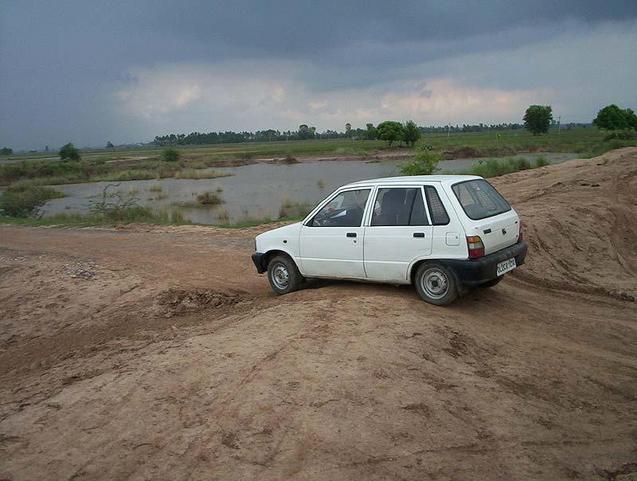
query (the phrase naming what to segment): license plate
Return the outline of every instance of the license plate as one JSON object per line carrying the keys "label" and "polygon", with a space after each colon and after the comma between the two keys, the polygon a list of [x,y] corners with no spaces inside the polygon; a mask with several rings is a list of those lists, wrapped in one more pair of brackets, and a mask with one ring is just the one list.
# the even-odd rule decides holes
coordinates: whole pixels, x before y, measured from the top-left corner
{"label": "license plate", "polygon": [[503,275],[504,274],[516,268],[516,263],[515,258],[512,258],[505,261],[501,262],[497,264],[496,272],[497,276]]}

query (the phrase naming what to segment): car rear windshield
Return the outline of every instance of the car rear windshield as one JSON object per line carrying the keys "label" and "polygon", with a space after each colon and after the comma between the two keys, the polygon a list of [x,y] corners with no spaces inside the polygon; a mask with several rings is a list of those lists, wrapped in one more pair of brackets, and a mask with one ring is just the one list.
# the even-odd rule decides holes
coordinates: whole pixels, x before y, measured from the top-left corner
{"label": "car rear windshield", "polygon": [[483,179],[477,179],[458,183],[452,186],[454,193],[468,217],[474,220],[478,220],[494,216],[509,211],[511,208],[507,202],[496,190],[496,189]]}

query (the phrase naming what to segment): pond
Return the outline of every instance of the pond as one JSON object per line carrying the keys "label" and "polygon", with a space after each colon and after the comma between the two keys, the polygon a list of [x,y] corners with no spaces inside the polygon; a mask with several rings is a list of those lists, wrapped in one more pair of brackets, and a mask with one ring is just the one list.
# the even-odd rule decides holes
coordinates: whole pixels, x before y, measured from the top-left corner
{"label": "pond", "polygon": [[[185,218],[195,223],[206,224],[221,224],[234,223],[252,219],[279,219],[282,206],[293,206],[296,215],[299,211],[308,210],[339,186],[350,182],[372,178],[400,175],[400,166],[405,160],[364,161],[360,160],[309,161],[288,165],[260,163],[236,167],[218,168],[214,170],[230,176],[211,179],[170,179],[129,181],[116,183],[103,182],[61,185],[54,188],[65,193],[66,197],[49,201],[43,208],[44,217],[60,213],[88,213],[92,201],[101,196],[105,187],[110,184],[118,185],[109,189],[137,199],[138,203],[156,210],[179,210]],[[439,162],[440,172],[459,173],[467,170],[482,159],[456,159]],[[553,164],[576,158],[577,154],[565,153],[529,153],[516,156],[532,160],[541,155]],[[214,192],[224,201],[217,205],[198,205],[197,196],[206,192]]]}

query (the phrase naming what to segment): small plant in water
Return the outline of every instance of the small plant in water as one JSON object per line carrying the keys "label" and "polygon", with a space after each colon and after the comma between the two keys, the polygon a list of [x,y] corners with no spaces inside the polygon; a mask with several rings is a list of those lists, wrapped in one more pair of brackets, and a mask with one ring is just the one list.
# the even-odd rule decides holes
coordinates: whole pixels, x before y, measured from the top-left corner
{"label": "small plant in water", "polygon": [[220,195],[214,192],[205,192],[197,195],[197,202],[201,205],[218,205],[224,202]]}

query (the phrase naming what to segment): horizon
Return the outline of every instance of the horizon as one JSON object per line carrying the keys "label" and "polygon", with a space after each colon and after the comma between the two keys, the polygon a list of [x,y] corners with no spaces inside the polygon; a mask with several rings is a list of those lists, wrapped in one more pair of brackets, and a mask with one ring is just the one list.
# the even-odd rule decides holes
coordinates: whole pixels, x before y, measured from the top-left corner
{"label": "horizon", "polygon": [[280,0],[266,4],[244,0],[229,5],[223,2],[117,2],[96,6],[73,0],[61,6],[35,1],[5,2],[0,11],[0,145],[23,151],[66,144],[96,147],[110,141],[117,145],[144,143],[166,133],[229,131],[296,130],[301,123],[316,126],[318,131],[342,131],[346,122],[358,127],[387,120],[412,120],[419,125],[445,125],[520,123],[525,109],[532,104],[550,105],[563,123],[590,123],[599,109],[608,104],[637,108],[637,58],[632,50],[637,43],[637,3],[613,0],[602,5],[592,1],[538,2],[492,2],[444,4],[404,0],[399,7],[378,1],[364,2],[351,0],[317,6],[313,3]]}

